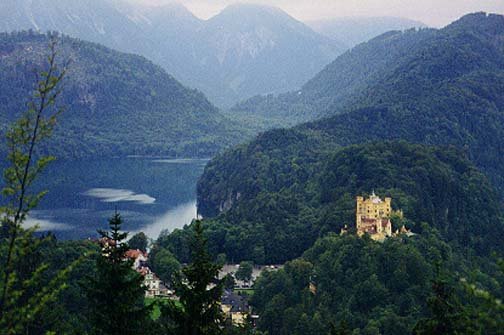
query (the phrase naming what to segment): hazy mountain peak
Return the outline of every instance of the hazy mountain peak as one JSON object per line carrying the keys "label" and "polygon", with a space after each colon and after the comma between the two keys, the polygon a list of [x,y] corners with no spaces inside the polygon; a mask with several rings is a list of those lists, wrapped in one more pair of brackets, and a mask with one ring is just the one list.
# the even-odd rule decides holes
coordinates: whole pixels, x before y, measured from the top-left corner
{"label": "hazy mountain peak", "polygon": [[272,29],[282,28],[288,25],[295,29],[300,29],[311,30],[306,26],[297,20],[284,11],[276,7],[252,4],[247,4],[239,3],[237,4],[233,4],[225,8],[218,14],[208,20],[209,24],[216,22],[219,24],[223,23],[232,24],[234,29],[242,30],[246,30],[258,25],[268,26]]}
{"label": "hazy mountain peak", "polygon": [[259,94],[286,92],[299,87],[342,52],[347,47],[315,32],[283,11],[274,7],[249,4],[234,4],[209,20],[200,20],[177,0],[160,6],[147,6],[125,0],[0,0],[0,31],[36,29],[42,31],[59,31],[71,36],[103,44],[117,50],[144,55],[162,66],[169,72],[186,84],[203,90],[213,101],[221,106],[229,106],[240,100]]}
{"label": "hazy mountain peak", "polygon": [[[150,19],[152,25],[157,26],[171,27],[178,26],[177,28],[187,27],[187,29],[194,30],[199,29],[199,27],[203,21],[194,15],[189,9],[179,2],[173,2],[157,6],[144,7],[141,9],[146,17]],[[165,33],[163,30],[158,33]]]}
{"label": "hazy mountain peak", "polygon": [[188,8],[181,3],[179,2],[173,1],[175,2],[171,2],[164,4],[156,6],[147,7],[147,11],[153,13],[153,12],[162,13],[168,13],[174,16],[190,18],[193,18],[199,20]]}
{"label": "hazy mountain peak", "polygon": [[277,7],[265,5],[256,4],[248,3],[234,3],[224,8],[224,9],[219,13],[223,15],[228,14],[269,14],[289,16],[286,12]]}

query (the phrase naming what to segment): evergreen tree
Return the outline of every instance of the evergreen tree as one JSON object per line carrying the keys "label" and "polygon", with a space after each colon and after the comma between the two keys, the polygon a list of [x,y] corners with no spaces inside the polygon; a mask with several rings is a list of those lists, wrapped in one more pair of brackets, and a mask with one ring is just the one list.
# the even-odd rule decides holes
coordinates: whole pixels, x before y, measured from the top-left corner
{"label": "evergreen tree", "polygon": [[109,221],[110,231],[98,231],[101,236],[102,251],[96,262],[96,274],[94,278],[90,278],[87,287],[87,295],[90,305],[90,311],[89,320],[91,324],[92,333],[112,335],[117,334],[125,335],[130,334],[143,334],[150,323],[150,314],[151,308],[144,305],[145,289],[142,276],[132,268],[133,261],[125,259],[125,252],[130,248],[124,241],[128,234],[120,231],[122,220],[120,214],[116,213]]}
{"label": "evergreen tree", "polygon": [[207,249],[207,241],[205,237],[202,225],[200,221],[196,221],[194,225],[194,234],[190,244],[191,248],[192,262],[182,269],[178,276],[175,276],[174,283],[175,292],[179,299],[179,304],[171,301],[162,307],[162,315],[161,319],[166,329],[180,335],[208,335],[221,334],[224,318],[220,308],[220,302],[223,290],[223,281],[217,279],[221,266],[212,263],[211,258]]}
{"label": "evergreen tree", "polygon": [[431,316],[430,318],[423,319],[418,322],[413,330],[414,335],[438,335],[477,334],[477,332],[473,329],[470,318],[463,305],[460,303],[455,294],[454,289],[445,278],[441,278],[438,273],[438,278],[432,282],[433,295],[427,301]]}

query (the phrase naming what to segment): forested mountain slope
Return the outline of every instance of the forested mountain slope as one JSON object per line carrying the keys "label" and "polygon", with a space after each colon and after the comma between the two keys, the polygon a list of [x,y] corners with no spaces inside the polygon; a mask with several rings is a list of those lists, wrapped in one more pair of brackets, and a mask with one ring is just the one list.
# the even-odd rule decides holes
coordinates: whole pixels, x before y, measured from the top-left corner
{"label": "forested mountain slope", "polygon": [[[470,113],[481,104],[495,105],[494,101],[500,98],[493,93],[484,91],[495,89],[487,84],[497,79],[497,90],[504,67],[503,37],[504,31],[503,16],[481,13],[468,15],[440,30],[431,29],[411,30],[404,32],[389,32],[370,41],[360,45],[340,56],[298,91],[277,96],[255,97],[234,107],[233,113],[279,120],[276,124],[287,125],[343,113],[362,107],[373,107],[379,105],[386,105],[397,109],[414,106],[418,109],[426,107],[441,112],[448,104],[450,109],[462,100],[480,99],[477,104],[467,104],[466,111]],[[475,85],[482,86],[481,91],[467,92]],[[439,96],[444,97],[442,102],[436,100]]]}
{"label": "forested mountain slope", "polygon": [[504,229],[498,196],[486,179],[458,150],[414,145],[403,142],[381,142],[336,149],[302,133],[283,130],[264,134],[251,144],[225,153],[209,163],[198,185],[198,211],[206,218],[218,217],[209,221],[209,229],[217,240],[215,248],[234,259],[254,259],[262,254],[267,263],[282,262],[297,256],[310,247],[317,237],[331,231],[338,233],[345,224],[351,227],[355,224],[355,195],[368,194],[374,189],[381,196],[393,196],[393,209],[402,209],[414,232],[422,233],[421,222],[437,229],[454,246],[472,253],[487,255],[491,251],[503,252],[499,239],[504,235]]}
{"label": "forested mountain slope", "polygon": [[400,31],[415,28],[423,28],[427,26],[421,22],[399,17],[342,17],[338,18],[309,21],[307,23],[311,28],[323,35],[336,40],[341,41],[351,48],[361,43],[363,43],[377,36],[390,31]]}
{"label": "forested mountain slope", "polygon": [[[330,234],[320,239],[300,258],[286,264],[283,269],[276,272],[266,272],[256,281],[252,303],[259,316],[258,329],[274,334],[381,334],[385,335],[432,334],[432,331],[418,331],[418,326],[423,318],[432,318],[445,335],[445,329],[455,330],[461,334],[500,334],[504,320],[500,303],[493,301],[502,295],[503,274],[494,263],[492,271],[485,267],[493,261],[480,259],[472,265],[464,260],[435,231],[427,229],[420,235],[410,238],[404,236],[388,240],[381,244],[368,239],[347,235]],[[449,304],[449,308],[435,308]]]}
{"label": "forested mountain slope", "polygon": [[[140,154],[194,157],[209,157],[225,147],[243,140],[244,132],[220,114],[216,108],[199,91],[187,89],[162,69],[142,57],[122,53],[94,44],[62,36],[57,46],[59,61],[71,60],[59,103],[67,109],[60,117],[54,138],[51,152],[60,157],[107,156]],[[45,66],[49,40],[45,34],[27,33],[0,34],[0,123],[3,129],[23,111],[35,83],[35,74]]]}
{"label": "forested mountain slope", "polygon": [[[400,39],[404,44],[407,36],[416,37],[409,40],[410,49],[418,50],[412,54],[405,49],[385,48],[378,52],[397,54],[402,61],[394,64],[379,57],[375,61],[381,61],[382,73],[366,71],[364,67],[355,67],[362,70],[359,79],[342,78],[331,74],[332,65],[306,85],[312,90],[311,98],[317,94],[317,105],[323,101],[323,105],[344,104],[344,99],[334,100],[329,93],[337,91],[341,84],[362,86],[357,96],[347,95],[347,106],[330,110],[344,112],[332,117],[301,125],[285,133],[288,144],[264,149],[262,155],[267,156],[276,151],[288,152],[294,148],[301,152],[314,149],[310,142],[321,141],[326,145],[338,146],[387,139],[403,139],[408,141],[433,145],[453,145],[461,148],[474,163],[485,172],[502,195],[504,191],[504,180],[502,176],[504,169],[504,84],[504,17],[499,15],[488,15],[481,13],[466,16],[440,31],[430,30],[401,34]],[[305,111],[306,104],[294,107],[299,111]],[[367,44],[379,43],[379,38]],[[346,53],[340,60],[351,55]],[[381,39],[390,40],[385,35]],[[249,146],[257,146],[256,141]],[[297,140],[292,137],[305,137]],[[336,77],[341,80],[330,81]]]}

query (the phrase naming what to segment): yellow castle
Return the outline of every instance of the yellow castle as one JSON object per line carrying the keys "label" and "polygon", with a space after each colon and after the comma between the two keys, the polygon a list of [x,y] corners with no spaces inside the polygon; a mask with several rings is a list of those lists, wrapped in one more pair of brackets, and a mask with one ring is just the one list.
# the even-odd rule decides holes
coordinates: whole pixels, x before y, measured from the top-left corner
{"label": "yellow castle", "polygon": [[356,201],[356,226],[358,237],[368,233],[373,240],[382,241],[387,237],[392,236],[392,224],[390,220],[390,216],[392,213],[391,202],[391,198],[387,197],[383,200],[379,197],[373,191],[370,197],[366,199],[361,196],[357,196]]}

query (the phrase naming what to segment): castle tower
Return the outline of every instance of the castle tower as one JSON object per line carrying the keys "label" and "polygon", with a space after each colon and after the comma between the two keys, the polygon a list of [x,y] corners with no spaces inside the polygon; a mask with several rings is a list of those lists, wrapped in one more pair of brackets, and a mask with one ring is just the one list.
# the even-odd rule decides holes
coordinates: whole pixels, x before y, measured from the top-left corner
{"label": "castle tower", "polygon": [[361,236],[367,233],[374,239],[381,240],[388,236],[392,236],[392,229],[390,219],[389,219],[392,212],[391,203],[392,199],[388,196],[383,200],[378,196],[373,191],[369,198],[366,199],[361,196],[356,196],[356,224],[357,234]]}

